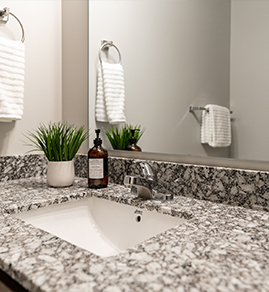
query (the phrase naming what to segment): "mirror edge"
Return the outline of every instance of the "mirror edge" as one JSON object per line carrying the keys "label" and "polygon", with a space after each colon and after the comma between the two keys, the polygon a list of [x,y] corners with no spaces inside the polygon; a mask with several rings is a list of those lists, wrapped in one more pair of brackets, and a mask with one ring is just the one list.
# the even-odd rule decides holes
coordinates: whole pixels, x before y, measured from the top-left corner
{"label": "mirror edge", "polygon": [[177,163],[205,166],[225,168],[229,168],[247,170],[261,171],[268,172],[269,170],[269,162],[265,161],[246,160],[242,160],[229,158],[209,157],[193,156],[189,155],[171,154],[160,153],[144,152],[140,152],[117,150],[108,150],[109,154],[109,157],[114,157],[134,159],[152,160],[159,161]]}

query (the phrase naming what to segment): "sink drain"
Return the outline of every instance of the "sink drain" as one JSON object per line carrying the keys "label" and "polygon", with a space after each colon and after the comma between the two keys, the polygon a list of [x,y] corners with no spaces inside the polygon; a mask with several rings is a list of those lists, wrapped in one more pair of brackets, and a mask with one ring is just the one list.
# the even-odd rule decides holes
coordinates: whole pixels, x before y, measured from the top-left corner
{"label": "sink drain", "polygon": [[137,222],[141,222],[142,218],[141,216],[137,216],[136,219]]}

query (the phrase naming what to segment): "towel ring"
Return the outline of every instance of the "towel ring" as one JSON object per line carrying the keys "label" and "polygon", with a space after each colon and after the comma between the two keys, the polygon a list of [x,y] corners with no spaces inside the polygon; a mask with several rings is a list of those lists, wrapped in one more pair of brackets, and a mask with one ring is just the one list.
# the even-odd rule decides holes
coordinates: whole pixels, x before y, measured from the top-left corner
{"label": "towel ring", "polygon": [[12,13],[10,11],[10,15],[12,15],[19,23],[21,27],[22,31],[22,35],[21,42],[23,42],[24,44],[25,39],[25,35],[23,26],[19,19]]}
{"label": "towel ring", "polygon": [[[25,41],[25,37],[24,28],[21,22],[13,13],[8,10],[10,9],[6,7],[4,8],[2,9],[4,10],[0,10],[0,19],[6,22],[8,21],[9,15],[12,15],[18,22],[22,30],[22,35],[21,42],[24,42]],[[6,18],[7,16],[7,20],[3,20],[5,16]]]}
{"label": "towel ring", "polygon": [[103,43],[100,48],[99,53],[99,59],[101,64],[102,62],[101,55],[101,51],[105,49],[106,47],[108,48],[112,46],[113,47],[117,50],[119,57],[119,62],[117,63],[121,64],[121,54],[119,50],[116,46],[116,45],[113,44],[113,42],[105,41],[103,41]]}

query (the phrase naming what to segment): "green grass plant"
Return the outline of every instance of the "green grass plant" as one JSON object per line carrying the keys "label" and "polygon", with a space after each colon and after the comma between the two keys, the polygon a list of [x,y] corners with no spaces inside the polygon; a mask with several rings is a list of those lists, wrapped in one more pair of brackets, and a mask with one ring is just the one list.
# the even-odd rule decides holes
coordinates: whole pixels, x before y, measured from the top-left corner
{"label": "green grass plant", "polygon": [[28,131],[28,132],[25,136],[31,143],[25,145],[34,147],[35,149],[29,151],[42,150],[49,161],[69,161],[73,159],[78,151],[81,145],[89,136],[89,131],[86,131],[84,126],[78,127],[73,126],[75,125],[70,125],[65,122],[61,122],[57,123],[51,123],[47,126],[41,123],[37,130],[32,132]]}
{"label": "green grass plant", "polygon": [[103,129],[109,140],[113,149],[118,150],[125,150],[126,148],[129,144],[129,139],[130,139],[132,135],[131,133],[131,129],[136,129],[140,131],[135,131],[134,136],[138,142],[141,137],[145,131],[145,128],[141,129],[141,125],[137,125],[125,124],[120,127],[121,128],[111,126],[107,129],[109,130]]}

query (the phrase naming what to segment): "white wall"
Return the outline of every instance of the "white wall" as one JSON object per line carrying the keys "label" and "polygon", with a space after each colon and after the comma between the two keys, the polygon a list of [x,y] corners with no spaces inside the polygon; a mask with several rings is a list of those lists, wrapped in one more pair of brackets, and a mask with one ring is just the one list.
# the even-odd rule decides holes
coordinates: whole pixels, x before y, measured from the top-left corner
{"label": "white wall", "polygon": [[[26,63],[25,74],[24,114],[22,120],[9,123],[0,122],[0,156],[23,154],[30,149],[24,146],[21,140],[25,140],[22,134],[37,127],[40,122],[48,123],[49,121],[56,122],[62,120],[61,65],[61,1],[45,0],[31,1],[33,0],[15,1],[11,0],[9,1],[0,1],[0,7],[9,7],[11,11],[19,18],[24,27],[26,37],[25,44]],[[17,40],[21,39],[21,30],[19,24],[11,15],[9,22],[5,24],[0,23],[0,35],[7,38]]]}
{"label": "white wall", "polygon": [[268,110],[269,106],[269,84],[268,80],[269,72],[269,39],[268,35],[269,19],[269,1],[259,0],[233,0],[231,8],[231,73],[230,77],[231,83],[231,106],[234,112],[234,119],[233,123],[234,127],[232,151],[232,157],[240,159],[269,160],[269,134],[268,130],[269,120]]}
{"label": "white wall", "polygon": [[[125,71],[126,101],[126,114],[128,123],[139,124],[146,127],[146,131],[139,144],[143,151],[229,157],[229,148],[222,148],[216,149],[204,146],[200,142],[200,112],[195,116],[188,112],[190,105],[203,106],[209,103],[214,103],[229,107],[229,59],[230,37],[230,1],[224,0],[192,0],[168,0],[158,1],[152,0],[138,1],[134,0],[118,1],[90,1],[89,32],[90,39],[89,56],[89,94],[90,98],[89,111],[90,127],[102,127],[103,123],[95,123],[94,111],[96,88],[96,72],[98,65],[98,55],[101,39],[113,41],[121,52],[123,67]],[[109,51],[114,54],[112,47]],[[110,148],[109,142],[105,147]]]}

